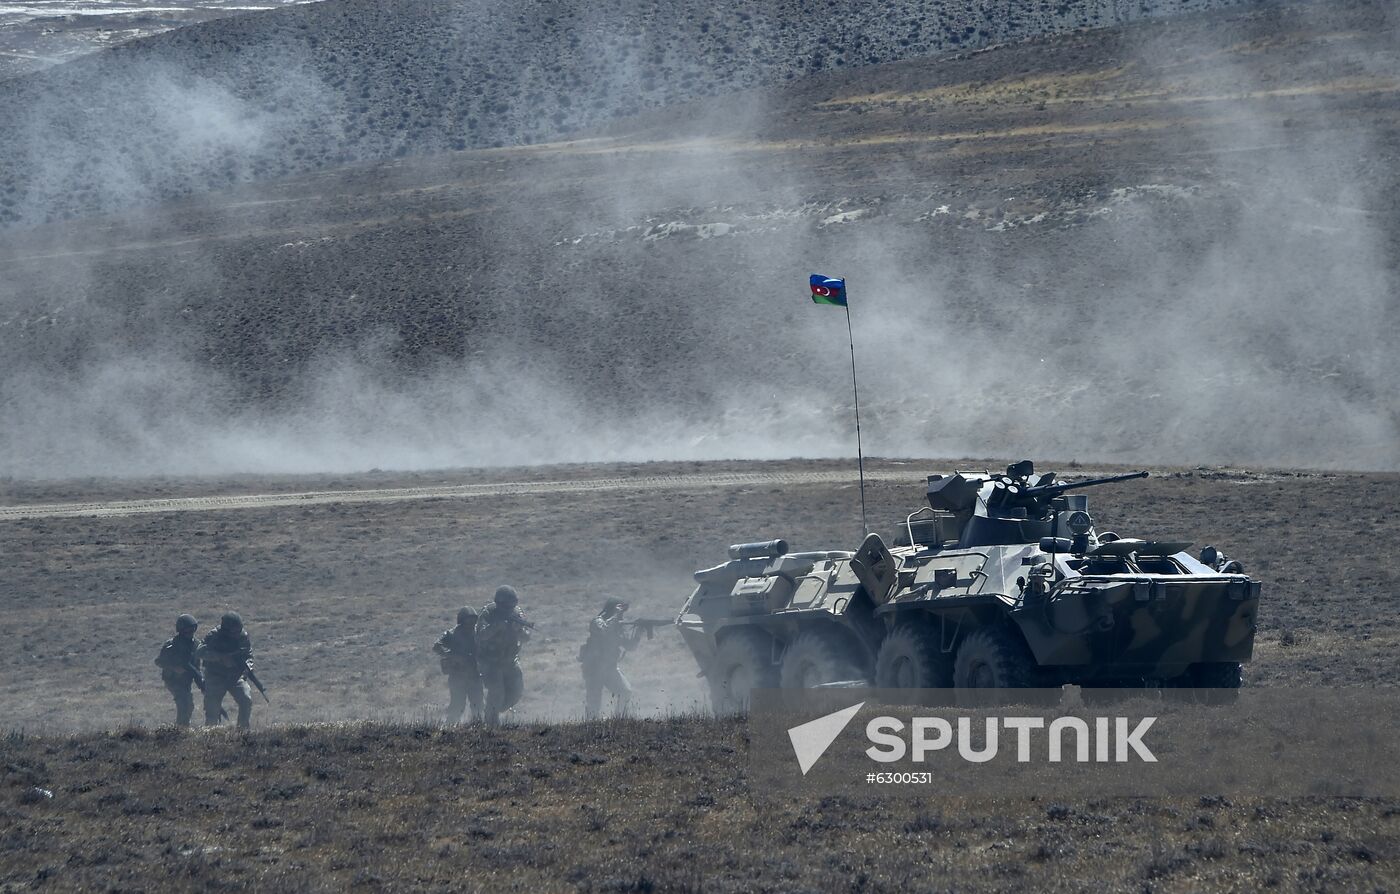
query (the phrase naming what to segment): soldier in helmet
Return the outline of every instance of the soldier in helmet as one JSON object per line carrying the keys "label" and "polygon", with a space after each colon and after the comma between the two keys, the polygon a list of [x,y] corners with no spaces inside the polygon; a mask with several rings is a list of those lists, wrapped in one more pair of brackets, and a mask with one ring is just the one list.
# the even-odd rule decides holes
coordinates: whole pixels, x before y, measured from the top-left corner
{"label": "soldier in helmet", "polygon": [[477,658],[485,693],[485,719],[488,725],[498,725],[501,713],[516,704],[523,694],[523,676],[518,659],[522,644],[529,638],[532,625],[525,619],[519,607],[518,595],[511,586],[497,587],[493,601],[481,611],[476,625]]}
{"label": "soldier in helmet", "polygon": [[206,726],[219,725],[224,695],[230,694],[238,705],[237,725],[241,729],[250,729],[252,705],[251,689],[245,677],[252,664],[252,651],[249,637],[238,613],[230,611],[223,615],[219,626],[205,636],[196,656],[203,662],[205,674],[204,708]]}
{"label": "soldier in helmet", "polygon": [[182,727],[190,726],[194,705],[192,689],[197,673],[194,662],[197,645],[194,636],[198,626],[197,620],[191,614],[180,614],[175,622],[175,636],[165,642],[155,659],[155,664],[160,668],[163,683],[174,699],[176,708],[176,725]]}
{"label": "soldier in helmet", "polygon": [[1203,563],[1222,574],[1244,574],[1244,567],[1240,561],[1231,559],[1212,545],[1205,545],[1200,554],[1200,558]]}
{"label": "soldier in helmet", "polygon": [[637,645],[643,632],[641,626],[633,627],[629,632],[624,623],[624,616],[629,607],[627,602],[617,599],[608,599],[604,604],[602,610],[590,623],[588,638],[580,650],[579,656],[585,685],[585,720],[596,719],[600,714],[603,690],[607,689],[615,696],[618,715],[624,714],[632,693],[632,688],[618,666],[624,652]]}
{"label": "soldier in helmet", "polygon": [[466,706],[470,704],[472,721],[480,720],[482,715],[483,687],[477,660],[476,627],[479,612],[469,606],[458,609],[456,626],[444,632],[432,649],[438,654],[442,671],[448,678],[450,701],[446,711],[446,720],[450,725],[461,722]]}

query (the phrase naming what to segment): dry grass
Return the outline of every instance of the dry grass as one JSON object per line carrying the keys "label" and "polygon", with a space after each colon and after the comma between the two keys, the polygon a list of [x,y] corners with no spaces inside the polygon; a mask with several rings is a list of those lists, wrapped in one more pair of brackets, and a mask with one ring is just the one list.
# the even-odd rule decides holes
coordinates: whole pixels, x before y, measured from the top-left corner
{"label": "dry grass", "polygon": [[[1400,804],[1394,801],[1112,800],[1072,803],[884,798],[819,798],[776,804],[752,801],[745,777],[745,730],[736,722],[680,718],[489,730],[373,725],[286,728],[251,736],[134,730],[68,739],[8,738],[0,747],[6,770],[0,788],[0,885],[95,889],[358,890],[447,889],[627,891],[907,890],[1383,890],[1396,879]],[[17,807],[19,793],[34,784],[54,790],[52,801]]]}

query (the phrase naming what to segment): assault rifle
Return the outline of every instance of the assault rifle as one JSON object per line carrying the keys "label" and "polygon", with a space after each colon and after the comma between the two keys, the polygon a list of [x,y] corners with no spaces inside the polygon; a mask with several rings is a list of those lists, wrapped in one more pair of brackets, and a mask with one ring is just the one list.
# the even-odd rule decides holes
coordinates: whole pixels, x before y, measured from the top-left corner
{"label": "assault rifle", "polygon": [[193,660],[191,660],[186,666],[187,671],[190,673],[196,686],[202,693],[206,691],[206,681]]}
{"label": "assault rifle", "polygon": [[266,703],[270,704],[270,700],[267,695],[266,689],[252,669],[250,658],[245,658],[242,663],[243,670],[244,674],[253,684],[262,696]]}
{"label": "assault rifle", "polygon": [[667,619],[638,618],[625,620],[621,622],[623,627],[630,626],[645,631],[646,638],[649,640],[653,639],[655,629],[659,627],[673,626],[674,621]]}

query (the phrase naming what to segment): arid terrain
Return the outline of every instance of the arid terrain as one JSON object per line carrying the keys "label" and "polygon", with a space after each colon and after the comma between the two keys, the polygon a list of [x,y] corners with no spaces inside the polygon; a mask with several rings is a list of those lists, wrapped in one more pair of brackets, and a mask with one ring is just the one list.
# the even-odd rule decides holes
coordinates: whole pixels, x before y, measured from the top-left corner
{"label": "arid terrain", "polygon": [[[1178,13],[1239,6],[1241,0],[1024,0],[1013,8],[948,0],[904,0],[876,7],[838,3],[767,3],[625,0],[481,2],[477,0],[327,0],[318,3],[281,5],[230,17],[216,7],[159,9],[169,18],[214,16],[213,20],[134,40],[62,65],[5,80],[3,39],[16,40],[24,24],[0,22],[0,116],[14,123],[0,131],[0,226],[120,209],[132,203],[363,160],[402,158],[446,151],[539,142],[650,109],[747,88],[771,86],[825,71],[860,68],[1088,27],[1106,27]],[[51,30],[78,31],[74,22]]]}
{"label": "arid terrain", "polygon": [[163,0],[157,5],[137,0],[108,0],[96,3],[83,0],[30,0],[22,5],[9,4],[0,9],[0,80],[41,70],[103,49],[191,24],[302,0],[267,0],[254,4],[239,0]]}
{"label": "arid terrain", "polygon": [[[690,572],[723,560],[728,543],[783,537],[798,549],[854,548],[860,537],[854,480],[839,484],[705,486],[549,493],[86,518],[0,520],[0,549],[6,557],[0,636],[18,647],[0,653],[0,676],[25,683],[0,690],[0,713],[8,726],[34,733],[159,724],[171,713],[151,661],[178,613],[190,610],[207,625],[230,607],[245,615],[275,704],[258,708],[257,724],[370,719],[429,720],[443,698],[444,685],[429,647],[461,604],[485,604],[498,582],[517,585],[540,632],[526,659],[529,693],[517,711],[522,718],[574,719],[582,712],[576,655],[588,620],[609,595],[629,598],[639,615],[673,617],[691,588]],[[1337,473],[1170,470],[1151,479],[1097,490],[1092,503],[1101,526],[1217,544],[1269,586],[1250,682],[1267,685],[1400,684],[1400,638],[1394,594],[1400,590],[1400,535],[1387,523],[1386,507],[1400,497],[1400,476]],[[847,464],[791,462],[545,468],[271,480],[11,484],[0,490],[4,505],[160,495],[332,490],[511,481],[569,481],[741,471],[851,470]],[[692,710],[705,705],[695,665],[675,634],[662,634],[630,659],[643,712]],[[921,504],[925,473],[994,462],[873,462],[868,493],[872,525],[891,537],[897,520]]]}
{"label": "arid terrain", "polygon": [[[755,808],[743,769],[746,740],[742,723],[676,719],[484,730],[372,725],[304,727],[258,733],[181,736],[172,731],[136,730],[58,740],[10,738],[0,744],[6,772],[0,881],[9,890],[128,889],[683,892],[819,891],[1393,891],[1400,806],[1395,800],[1109,799],[1080,802],[849,797],[809,798]],[[14,794],[35,783],[53,786],[55,798],[37,806],[14,806]]]}
{"label": "arid terrain", "polygon": [[[691,587],[690,572],[723,560],[727,543],[784,537],[797,549],[854,548],[860,537],[855,483],[686,485],[683,477],[732,472],[852,471],[847,463],[800,462],[567,467],[309,478],[10,484],[0,490],[0,504],[18,506],[128,497],[568,481],[580,490],[371,503],[136,514],[124,517],[7,519],[0,522],[6,605],[0,635],[19,646],[0,655],[0,674],[27,684],[0,691],[0,716],[27,733],[159,724],[170,711],[150,662],[178,612],[191,611],[207,625],[229,607],[245,614],[275,704],[258,708],[258,723],[433,717],[444,688],[429,646],[461,604],[483,604],[499,582],[516,584],[541,631],[526,660],[531,689],[517,712],[521,718],[567,718],[581,713],[576,655],[589,618],[609,595],[629,598],[641,616],[674,616]],[[1388,558],[1400,544],[1383,508],[1400,495],[1400,476],[1346,473],[1169,469],[1146,480],[1096,490],[1092,504],[1101,527],[1216,544],[1268,584],[1251,683],[1267,685],[1400,684],[1400,635],[1395,628],[1400,567]],[[677,636],[663,634],[631,658],[643,712],[691,710],[705,705],[703,688]],[[956,467],[996,467],[996,461],[872,461],[868,489],[872,526],[890,537],[898,520],[921,504],[924,474]],[[589,480],[681,476],[670,486],[589,491]],[[1085,476],[1100,467],[1064,469]]]}
{"label": "arid terrain", "polygon": [[[1031,458],[1070,477],[1148,467],[1153,477],[1093,492],[1098,529],[1215,544],[1265,586],[1247,687],[1400,686],[1400,402],[1400,354],[1400,12],[1395,3],[1068,0],[1013,4],[912,0],[882,5],[328,0],[181,27],[0,84],[0,890],[1169,891],[1393,891],[1400,887],[1400,802],[1393,798],[994,799],[754,796],[744,723],[710,718],[694,660],[664,628],[623,661],[637,692],[634,718],[583,724],[578,648],[604,598],[623,596],[640,616],[674,616],[698,568],[722,562],[728,543],[784,537],[797,549],[855,548],[861,535],[851,378],[857,360],[871,522],[885,536],[924,500],[925,474]],[[508,581],[539,628],[522,657],[527,693],[503,730],[441,727],[446,685],[429,648],[462,604],[481,604]],[[151,659],[185,610],[208,628],[229,608],[245,617],[272,704],[256,701],[252,732],[168,729],[173,710]],[[811,272],[847,277],[851,315],[808,302]]]}
{"label": "arid terrain", "polygon": [[[571,480],[580,490],[550,494],[0,522],[5,569],[0,664],[5,776],[0,785],[0,882],[18,890],[32,884],[174,888],[220,882],[233,888],[450,887],[611,890],[1010,888],[1386,890],[1395,883],[1399,803],[1384,801],[1105,800],[1074,803],[828,799],[759,810],[746,787],[744,726],[673,715],[704,708],[701,684],[675,633],[663,631],[625,661],[648,721],[578,725],[580,683],[574,658],[587,621],[606,595],[631,597],[639,614],[673,614],[688,592],[693,568],[721,560],[725,543],[783,535],[797,548],[854,545],[860,516],[855,484],[702,486],[588,492],[587,480],[850,469],[827,462],[550,468],[314,478],[7,484],[0,504],[35,506],[76,500]],[[1091,505],[1102,528],[1210,542],[1239,558],[1266,586],[1250,686],[1398,684],[1399,536],[1388,521],[1400,476],[1204,468],[1154,470],[1154,478],[1096,490]],[[515,583],[541,633],[523,655],[528,691],[511,730],[441,730],[433,724],[445,690],[428,647],[461,602],[484,602],[499,581]],[[256,707],[254,735],[159,732],[172,710],[151,661],[176,613],[189,609],[207,623],[228,606],[244,613],[273,703]],[[870,516],[884,533],[921,501],[923,474],[944,468],[995,466],[995,460],[871,462]],[[37,785],[55,793],[49,802],[21,804],[21,793]],[[1076,476],[1103,469],[1061,467]]]}
{"label": "arid terrain", "polygon": [[1083,460],[1279,465],[1384,470],[1400,467],[1400,422],[1389,394],[1400,369],[1383,333],[1397,329],[1400,57],[1391,5],[1351,3],[1273,5],[1019,41],[980,51],[824,72],[637,115],[569,141],[354,164],[115,214],[0,234],[0,473],[20,476],[344,470],[655,459],[850,455],[845,321],[804,298],[807,273],[849,276],[868,448],[886,455],[1050,452]]}

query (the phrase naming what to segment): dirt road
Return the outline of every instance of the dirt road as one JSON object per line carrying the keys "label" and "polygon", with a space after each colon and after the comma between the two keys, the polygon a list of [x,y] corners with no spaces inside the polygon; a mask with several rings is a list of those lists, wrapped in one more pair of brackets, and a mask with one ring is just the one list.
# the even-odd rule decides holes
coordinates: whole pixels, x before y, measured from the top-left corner
{"label": "dirt road", "polygon": [[[353,504],[536,494],[581,493],[614,490],[648,491],[762,485],[793,485],[847,483],[858,480],[858,472],[854,471],[726,472],[697,475],[672,475],[549,481],[529,481],[437,486],[172,498],[0,506],[0,519],[103,517],[126,516],[149,513],[198,512],[336,504]],[[907,479],[907,473],[874,470],[866,476],[867,481],[893,481]]]}

